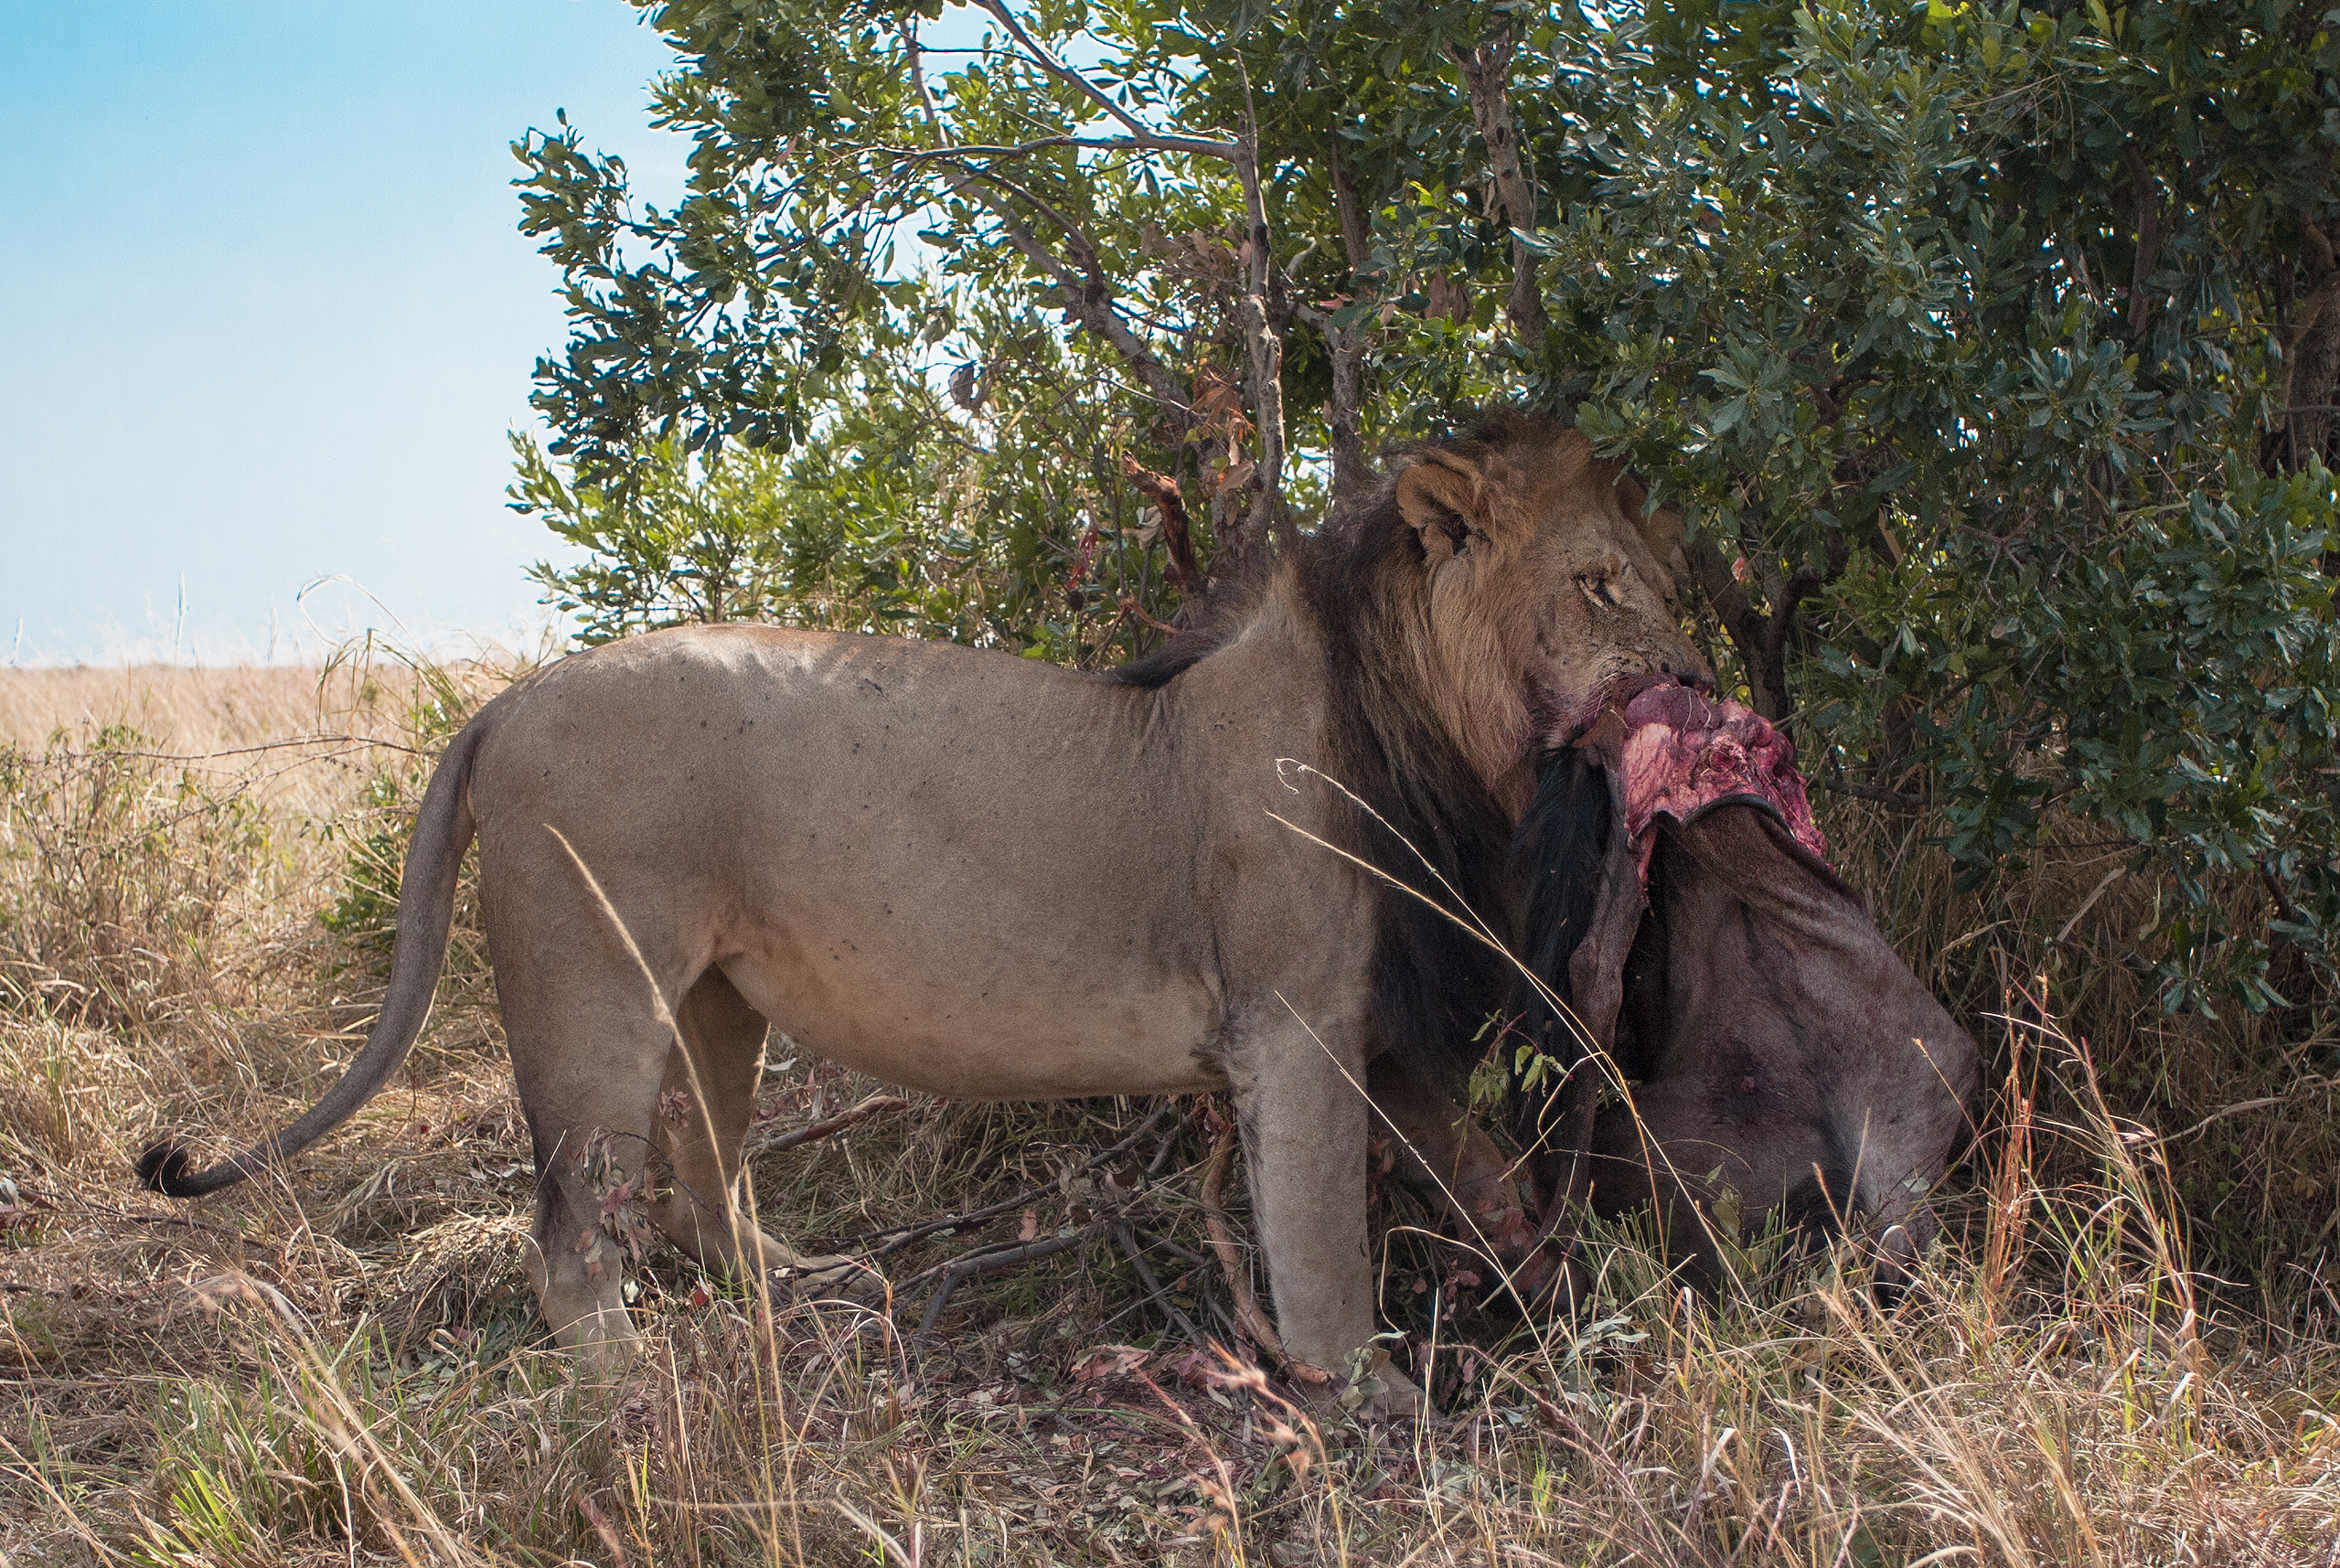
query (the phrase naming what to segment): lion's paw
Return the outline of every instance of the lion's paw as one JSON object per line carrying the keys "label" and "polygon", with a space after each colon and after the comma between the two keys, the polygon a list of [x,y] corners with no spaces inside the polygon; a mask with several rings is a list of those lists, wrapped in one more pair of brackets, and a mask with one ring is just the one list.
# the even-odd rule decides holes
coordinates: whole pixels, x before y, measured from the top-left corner
{"label": "lion's paw", "polygon": [[1359,1420],[1373,1424],[1436,1413],[1423,1392],[1393,1361],[1387,1346],[1373,1342],[1349,1354],[1346,1379],[1336,1398],[1339,1408]]}

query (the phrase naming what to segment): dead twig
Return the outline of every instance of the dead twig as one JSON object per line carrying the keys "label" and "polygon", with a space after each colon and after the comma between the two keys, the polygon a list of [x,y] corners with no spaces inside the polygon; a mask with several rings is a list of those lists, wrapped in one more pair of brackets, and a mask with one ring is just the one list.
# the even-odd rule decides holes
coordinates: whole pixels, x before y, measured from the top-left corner
{"label": "dead twig", "polygon": [[1174,636],[1181,629],[1149,613],[1134,596],[1125,595],[1119,599],[1118,607],[1122,613],[1131,617],[1154,629]]}
{"label": "dead twig", "polygon": [[879,1094],[869,1097],[843,1112],[754,1144],[748,1151],[753,1154],[767,1154],[796,1147],[827,1137],[868,1119],[908,1107],[911,1100],[898,1095]]}
{"label": "dead twig", "polygon": [[884,1238],[892,1238],[871,1255],[872,1262],[915,1242],[942,1232],[969,1227],[1025,1209],[1052,1192],[1062,1191],[1066,1181],[1094,1169],[1129,1151],[1177,1108],[1175,1100],[1167,1100],[1123,1138],[1044,1186],[1031,1189],[1013,1197],[959,1215],[946,1215],[904,1225],[882,1227],[862,1232],[839,1243],[840,1250]]}
{"label": "dead twig", "polygon": [[1169,1295],[1144,1261],[1131,1224],[1125,1221],[1114,1228],[1117,1242],[1137,1273],[1148,1294],[1148,1299],[1159,1305],[1184,1333],[1190,1341],[1199,1345],[1203,1342],[1202,1333]]}
{"label": "dead twig", "polygon": [[1925,811],[1933,809],[1941,803],[1931,794],[1908,795],[1881,786],[1861,784],[1837,777],[1822,775],[1808,780],[1811,785],[1834,793],[1908,811]]}
{"label": "dead twig", "polygon": [[102,748],[95,751],[67,751],[50,753],[51,759],[77,761],[92,757],[121,758],[188,763],[209,762],[221,758],[333,744],[384,749],[415,756],[433,755],[423,749],[384,739],[357,734],[342,733],[309,735],[198,752],[173,752]]}
{"label": "dead twig", "polygon": [[1124,475],[1138,491],[1153,503],[1160,516],[1160,535],[1169,558],[1164,574],[1173,588],[1185,594],[1199,579],[1200,575],[1192,543],[1191,524],[1180,486],[1174,478],[1149,470],[1134,459],[1124,456]]}
{"label": "dead twig", "polygon": [[[914,1339],[923,1344],[931,1335],[952,1294],[967,1279],[1031,1263],[1084,1245],[1111,1230],[1127,1238],[1131,1228],[1127,1212],[1144,1189],[1123,1190],[1107,1177],[1106,1184],[1110,1196],[1076,1232],[992,1248],[980,1247],[916,1275],[901,1287],[900,1295],[911,1295],[931,1283],[935,1286]],[[1052,1190],[1067,1193],[1074,1179],[1130,1149],[1177,1107],[1174,1099],[1155,1109],[1132,1133],[1109,1148],[1062,1174],[1054,1183],[968,1216],[905,1232],[871,1255],[880,1258],[921,1233],[995,1217],[1026,1207]],[[1159,1296],[1159,1286],[1139,1261],[1139,1274]],[[1149,1175],[1162,1164],[1170,1140],[1149,1167]]]}
{"label": "dead twig", "polygon": [[1075,1232],[972,1254],[916,1277],[904,1291],[939,1275],[939,1280],[913,1339],[922,1343],[930,1337],[952,1293],[967,1279],[1032,1262],[1083,1245],[1121,1221],[1117,1212],[1093,1220]]}

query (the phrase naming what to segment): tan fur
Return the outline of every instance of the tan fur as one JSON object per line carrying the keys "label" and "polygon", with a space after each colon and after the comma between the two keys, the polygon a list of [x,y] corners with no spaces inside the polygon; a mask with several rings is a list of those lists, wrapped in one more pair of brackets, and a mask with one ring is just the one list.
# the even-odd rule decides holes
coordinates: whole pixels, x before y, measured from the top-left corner
{"label": "tan fur", "polygon": [[[344,1082],[283,1138],[242,1158],[241,1170],[300,1147],[380,1086],[417,1030],[438,966],[455,864],[475,827],[483,910],[518,1083],[538,1148],[540,1191],[529,1268],[546,1315],[564,1342],[598,1357],[632,1341],[616,1266],[593,1243],[610,1185],[649,1170],[653,1219],[701,1259],[763,1269],[811,1264],[737,1217],[738,1150],[768,1019],[809,1050],[889,1081],[952,1096],[1002,1099],[1233,1090],[1285,1348],[1336,1371],[1375,1329],[1363,1205],[1372,965],[1385,890],[1271,815],[1332,839],[1350,821],[1333,792],[1278,766],[1287,758],[1338,772],[1334,734],[1358,680],[1327,657],[1322,620],[1349,607],[1308,600],[1295,562],[1191,667],[1149,688],[957,646],[742,626],[664,631],[565,659],[489,703],[448,752],[417,827],[385,1020]],[[1437,728],[1517,818],[1533,748],[1619,676],[1660,667],[1703,674],[1654,581],[1655,562],[1581,437],[1530,423],[1512,441],[1466,456],[1420,454],[1394,483],[1398,507],[1425,551],[1383,551],[1354,592],[1410,649]],[[160,1154],[148,1163],[166,1190],[195,1192],[235,1178],[237,1168],[192,1178]]]}
{"label": "tan fur", "polygon": [[[1645,492],[1593,454],[1587,438],[1571,429],[1547,442],[1510,443],[1478,460],[1437,450],[1423,453],[1396,481],[1398,507],[1421,539],[1429,571],[1426,584],[1407,585],[1425,593],[1430,636],[1418,645],[1424,688],[1433,694],[1442,722],[1514,819],[1533,790],[1529,742],[1538,729],[1581,724],[1617,676],[1653,667],[1699,675],[1704,664],[1678,645],[1675,572],[1652,551],[1651,536],[1665,542],[1666,529],[1640,515]],[[1568,582],[1574,593],[1547,592],[1555,582]]]}

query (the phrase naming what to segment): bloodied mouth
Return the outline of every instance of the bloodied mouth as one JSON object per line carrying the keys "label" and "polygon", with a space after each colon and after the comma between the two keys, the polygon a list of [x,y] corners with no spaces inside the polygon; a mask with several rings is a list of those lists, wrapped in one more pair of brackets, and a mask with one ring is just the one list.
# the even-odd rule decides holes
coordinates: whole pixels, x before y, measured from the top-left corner
{"label": "bloodied mouth", "polygon": [[1648,827],[1660,814],[1686,826],[1709,808],[1726,803],[1756,805],[1773,812],[1800,846],[1825,863],[1825,843],[1812,818],[1804,777],[1794,766],[1794,745],[1765,719],[1732,700],[1715,701],[1686,686],[1663,681],[1619,694],[1576,743],[1595,751],[1623,785],[1623,813],[1645,884],[1656,841]]}

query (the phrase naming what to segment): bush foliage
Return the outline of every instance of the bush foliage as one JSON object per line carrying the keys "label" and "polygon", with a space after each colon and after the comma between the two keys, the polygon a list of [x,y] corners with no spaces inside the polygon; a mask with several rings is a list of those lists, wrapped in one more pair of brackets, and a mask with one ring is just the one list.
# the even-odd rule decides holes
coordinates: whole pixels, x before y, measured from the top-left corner
{"label": "bush foliage", "polygon": [[[2172,1008],[2276,1010],[2293,1033],[2322,1027],[2340,904],[2334,810],[2332,529],[2340,390],[2339,14],[2284,0],[2224,5],[1743,3],[1352,5],[1334,0],[871,12],[848,0],[643,0],[676,52],[655,112],[693,142],[688,188],[673,207],[649,205],[567,124],[519,143],[527,229],[565,273],[573,326],[565,354],[538,368],[549,448],[526,450],[517,497],[588,556],[543,574],[590,638],[713,613],[905,630],[1094,663],[1139,647],[1195,582],[1174,571],[1147,475],[1181,483],[1205,560],[1245,560],[1372,482],[1371,449],[1497,398],[1563,409],[1692,521],[1697,619],[1754,706],[1791,724],[1824,783],[1922,814],[1975,886],[2053,844],[2104,844],[2168,892],[2117,947]],[[944,53],[936,30],[982,15],[978,46]]]}

